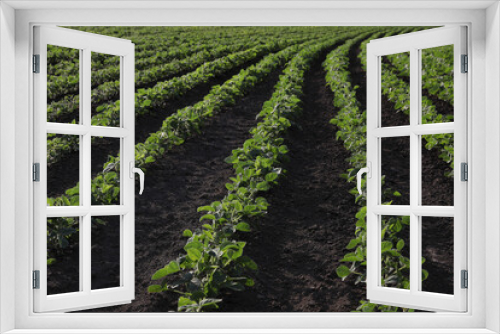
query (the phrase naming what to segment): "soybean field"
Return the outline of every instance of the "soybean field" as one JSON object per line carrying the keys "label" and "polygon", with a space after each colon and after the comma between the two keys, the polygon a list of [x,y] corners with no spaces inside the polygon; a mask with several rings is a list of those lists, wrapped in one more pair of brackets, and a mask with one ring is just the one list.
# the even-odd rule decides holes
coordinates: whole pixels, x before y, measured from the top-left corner
{"label": "soybean field", "polygon": [[[135,164],[146,173],[144,194],[135,196],[135,279],[136,299],[129,304],[92,310],[102,312],[406,312],[414,310],[371,304],[366,299],[366,191],[360,196],[356,189],[356,172],[366,164],[366,44],[371,40],[427,29],[429,27],[69,27],[77,30],[132,40],[135,45]],[[74,50],[53,46],[48,51],[47,122],[79,123],[79,56]],[[422,111],[424,123],[453,122],[453,47],[427,49],[422,55]],[[80,141],[77,135],[47,135],[48,206],[79,205],[78,165]],[[78,218],[48,219],[48,287],[50,294],[74,291],[77,279]],[[453,196],[453,134],[423,136],[422,169],[425,176],[422,198],[431,205],[448,205]],[[92,54],[92,125],[120,126],[120,57]],[[429,291],[453,293],[453,283],[439,278],[453,273],[453,229],[441,218],[422,227],[429,238],[423,246],[423,286]],[[382,220],[382,285],[409,289],[409,218],[393,216]],[[387,125],[402,125],[409,116],[409,53],[382,57],[382,122]],[[120,170],[119,141],[96,137],[92,141],[92,205],[118,204],[120,196]],[[104,288],[116,281],[120,258],[119,225],[106,217],[94,217],[92,237],[92,288]],[[403,137],[387,138],[388,151],[382,151],[383,203],[389,205],[406,204],[409,194],[408,174],[409,148]]]}

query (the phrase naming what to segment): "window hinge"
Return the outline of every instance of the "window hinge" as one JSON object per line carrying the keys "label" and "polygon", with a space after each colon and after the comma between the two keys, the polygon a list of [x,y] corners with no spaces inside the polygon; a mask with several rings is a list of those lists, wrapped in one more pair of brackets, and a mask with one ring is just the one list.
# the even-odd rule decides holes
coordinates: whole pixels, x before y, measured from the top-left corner
{"label": "window hinge", "polygon": [[463,289],[467,289],[468,287],[468,271],[466,270],[462,270],[461,273],[461,288]]}
{"label": "window hinge", "polygon": [[468,181],[468,164],[466,163],[461,163],[461,181]]}
{"label": "window hinge", "polygon": [[34,270],[32,279],[33,281],[33,286],[32,284],[33,289],[40,289],[40,271],[38,270]]}
{"label": "window hinge", "polygon": [[468,55],[462,54],[461,57],[461,73],[468,73]]}
{"label": "window hinge", "polygon": [[34,54],[33,57],[33,73],[40,73],[40,55],[38,54]]}
{"label": "window hinge", "polygon": [[33,175],[33,181],[38,182],[40,181],[40,164],[38,163],[34,163],[33,166],[33,171],[32,169]]}

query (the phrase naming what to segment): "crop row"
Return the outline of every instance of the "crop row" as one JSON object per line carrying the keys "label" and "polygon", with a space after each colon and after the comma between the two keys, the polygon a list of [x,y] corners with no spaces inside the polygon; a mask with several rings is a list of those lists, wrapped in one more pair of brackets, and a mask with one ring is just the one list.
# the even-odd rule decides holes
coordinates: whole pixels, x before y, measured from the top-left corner
{"label": "crop row", "polygon": [[[437,47],[421,50],[422,76],[422,88],[427,90],[431,94],[449,103],[453,106],[454,102],[454,52],[453,45]],[[396,67],[398,74],[406,77],[410,77],[409,68],[409,59],[408,55],[403,53],[388,56],[391,63]],[[443,119],[443,121],[453,121],[453,115],[447,119]]]}
{"label": "crop row", "polygon": [[[180,48],[182,49],[191,48],[198,44],[215,40],[209,35],[204,35],[194,38],[191,34],[189,36],[174,38],[162,38],[161,40],[157,40],[153,45],[149,45],[149,39],[144,37],[132,40],[135,45],[136,56],[139,58],[148,57],[157,54],[157,50],[174,49]],[[80,55],[78,49],[63,48],[56,46],[49,45],[47,52],[47,60],[50,74],[55,74],[65,69],[67,64],[71,62]],[[96,53],[92,53],[92,68],[100,69],[104,67],[108,64],[109,58],[106,57],[106,54]],[[226,38],[220,38],[218,39],[233,41],[235,38],[229,36]],[[111,64],[116,65],[115,60],[111,60]]]}
{"label": "crop row", "polygon": [[[396,112],[402,112],[408,116],[410,112],[410,91],[409,84],[399,76],[397,72],[393,70],[391,64],[382,62],[381,80],[382,84],[382,93],[394,104]],[[443,161],[449,164],[453,171],[454,165],[454,148],[453,143],[454,139],[453,134],[447,133],[446,134],[424,135],[422,137],[425,142],[425,148],[428,150],[435,148],[440,151],[439,156]],[[435,105],[429,97],[422,95],[421,100],[422,124],[447,122],[453,120],[453,115],[445,115],[438,112]],[[363,62],[364,67],[366,70],[366,60],[364,57]],[[452,176],[453,172],[446,174]]]}
{"label": "crop row", "polygon": [[[191,89],[199,85],[207,82],[212,78],[238,67],[251,60],[281,48],[281,45],[274,43],[264,45],[260,45],[249,50],[243,51],[206,63],[199,67],[194,71],[180,77],[176,77],[168,81],[157,83],[154,87],[147,89],[139,89],[135,97],[136,104],[135,109],[136,116],[153,113],[157,110],[165,107],[165,102],[170,99],[184,94]],[[75,151],[78,147],[78,140],[73,136],[61,136],[47,141],[47,155],[49,163],[54,163],[61,160],[66,152]],[[115,102],[109,102],[96,108],[97,114],[92,117],[92,125],[113,126],[118,126],[120,121],[119,117],[120,113],[120,108],[119,101]]]}
{"label": "crop row", "polygon": [[[202,51],[211,50],[219,46],[231,46],[237,44],[255,45],[269,42],[269,37],[255,37],[253,36],[236,40],[232,39],[207,40],[199,39],[185,43],[177,47],[165,48],[161,45],[156,45],[155,49],[138,52],[135,53],[135,67],[136,71],[145,69],[152,66],[161,65],[174,60],[178,61]],[[92,71],[91,84],[93,88],[107,81],[114,81],[119,79],[120,72],[119,67],[120,57],[103,54],[92,53]],[[72,58],[67,61],[58,63],[55,65],[49,65],[48,71],[49,99],[56,99],[56,97],[66,94],[65,90],[59,94],[56,90],[50,91],[51,82],[58,82],[59,86],[70,78],[68,85],[77,86],[72,93],[77,93],[79,70],[78,63]],[[279,38],[288,39],[295,39],[316,38],[321,35],[317,34],[295,37],[297,36],[284,34]]]}
{"label": "crop row", "polygon": [[[175,76],[186,71],[192,70],[206,62],[239,51],[253,47],[259,43],[242,43],[228,46],[224,45],[219,46],[209,45],[204,45],[204,50],[199,51],[185,58],[178,59],[143,70],[136,68],[135,77],[135,87],[141,87],[146,86],[156,82],[163,81],[170,77]],[[55,80],[48,82],[47,96],[48,100],[55,100],[62,97],[62,99],[51,102],[48,107],[48,119],[61,114],[53,111],[64,110],[66,105],[78,105],[79,97],[79,87],[78,76],[73,76],[60,76]],[[110,80],[93,87],[91,95],[93,104],[108,100],[116,96],[119,96],[120,68],[116,66],[105,70],[93,72],[94,83],[98,83],[102,80]],[[63,113],[71,113],[74,111],[68,110]]]}
{"label": "crop row", "polygon": [[[181,59],[202,51],[211,49],[218,45],[227,45],[240,44],[233,42],[229,43],[209,41],[205,43],[194,42],[165,50],[160,49],[145,51],[146,52],[135,53],[135,69],[139,70],[158,65],[177,59]],[[91,84],[93,88],[105,82],[106,78],[112,78],[119,79],[119,73],[120,57],[110,55],[93,53],[91,66],[92,72]],[[57,91],[50,92],[51,82],[63,82],[69,77],[74,77],[77,84],[79,73],[78,58],[72,58],[67,61],[48,66],[48,73],[49,99],[56,99]],[[64,95],[65,91],[58,94]],[[100,71],[105,69],[105,72]]]}
{"label": "crop row", "polygon": [[[250,60],[260,56],[268,52],[281,48],[282,44],[286,46],[309,38],[302,38],[302,40],[281,40],[277,43],[269,43],[262,46],[260,45],[250,50],[244,51],[204,64],[194,71],[179,78],[174,78],[168,81],[159,83],[150,89],[139,89],[136,95],[136,115],[143,115],[148,113],[152,113],[161,108],[165,108],[165,101],[181,95],[200,84],[205,83],[213,77],[222,74],[235,68]],[[78,139],[74,136],[63,135],[56,138],[49,139],[47,143],[47,157],[50,164],[61,161],[68,152],[72,152],[78,149]],[[119,101],[116,102],[109,102],[99,106],[96,108],[97,114],[92,117],[92,125],[111,126],[119,126]],[[67,108],[61,108],[56,111],[60,116],[70,112],[75,114],[78,109],[78,104],[68,104]],[[99,94],[104,96],[107,94]],[[48,109],[52,112],[53,109]]]}
{"label": "crop row", "polygon": [[[444,46],[426,50],[422,56],[422,88],[427,90],[428,92],[449,103],[452,109],[454,100],[453,85],[454,81],[453,74],[453,46]],[[409,78],[409,57],[405,54],[389,55],[388,57],[391,63],[383,63],[382,90],[389,100],[396,101],[396,108],[402,110],[405,114],[409,114],[410,98],[408,83],[402,77]],[[454,138],[453,134],[446,134],[426,135],[422,136],[425,142],[426,149],[430,150],[434,148],[440,150],[439,157],[445,162],[450,164],[451,172],[446,172],[446,176],[450,177],[453,176],[454,160]],[[427,95],[422,95],[421,101],[422,115],[422,124],[448,122],[453,122],[453,113],[449,114],[438,113],[437,108],[431,99]]]}
{"label": "crop row", "polygon": [[[232,39],[236,42],[245,39],[250,39],[261,38],[268,41],[280,39],[284,36],[287,38],[299,38],[316,36],[320,35],[324,37],[326,33],[337,34],[349,31],[350,28],[344,27],[321,27],[321,29],[312,26],[309,30],[308,27],[252,27],[250,30],[249,27],[239,27],[242,28],[227,32],[216,32],[207,34],[202,31],[186,32],[183,37],[174,37],[172,46],[177,46],[182,45],[193,39],[210,41],[209,40]],[[136,51],[140,52],[144,50],[152,50],[156,49],[155,45],[163,43],[164,38],[159,39],[152,37],[151,39],[146,36],[142,36],[137,39],[132,39],[132,42],[136,44]]]}
{"label": "crop row", "polygon": [[[326,72],[326,80],[334,94],[333,105],[339,109],[336,116],[331,122],[339,128],[336,137],[344,142],[344,146],[350,153],[349,161],[351,166],[345,174],[341,174],[348,182],[352,182],[355,178],[358,170],[366,165],[366,114],[356,96],[356,89],[350,80],[348,51],[366,36],[362,36],[346,43],[329,54],[323,65]],[[382,225],[384,229],[382,244],[382,256],[383,266],[381,278],[385,282],[396,282],[391,286],[399,288],[406,288],[409,284],[408,275],[409,259],[401,255],[401,251],[405,248],[404,242],[397,234],[404,229],[409,229],[408,220],[393,218],[382,220]],[[343,279],[351,275],[356,275],[356,284],[366,281],[366,257],[367,251],[366,240],[367,236],[366,227],[366,201],[365,194],[359,195],[354,187],[350,192],[356,196],[356,203],[361,206],[356,215],[355,237],[351,239],[346,247],[349,251],[341,261],[351,263],[350,267],[341,264],[337,269],[338,276]],[[375,305],[362,301],[358,311],[372,311],[376,309],[383,311],[392,311],[391,307]],[[375,34],[370,39],[378,38],[380,34]],[[397,268],[390,272],[384,268]]]}
{"label": "crop row", "polygon": [[[267,75],[298,51],[300,47],[296,45],[275,54],[269,55],[257,64],[244,70],[221,86],[215,86],[203,100],[193,106],[182,109],[165,120],[161,129],[152,135],[143,143],[136,144],[136,157],[137,163],[142,169],[163,154],[166,150],[174,145],[180,145],[185,139],[198,131],[205,119],[220,111],[225,106],[235,104],[235,99],[244,95],[255,85],[263,81]],[[117,183],[112,181],[118,177],[114,171],[109,171],[105,176],[99,175],[95,178],[92,184],[93,193],[102,195],[95,199],[95,203],[116,203],[116,195],[119,191]],[[48,206],[79,205],[79,185],[67,190],[64,195],[48,199]],[[60,136],[64,139],[59,143],[63,150],[68,143],[68,136]],[[114,164],[116,159],[111,157],[107,165]],[[316,41],[311,41],[302,45],[304,46],[316,43]],[[57,150],[54,150],[54,156],[57,156]],[[62,222],[56,226],[65,226]]]}
{"label": "crop row", "polygon": [[[394,70],[392,64],[382,61],[381,81],[382,85],[382,94],[385,95],[390,102],[394,103],[394,108],[396,112],[402,112],[409,116],[410,108],[410,91],[409,84],[399,76],[404,76],[409,75],[409,63],[404,64],[400,59],[405,56],[400,54],[388,59],[401,63],[399,72]],[[448,134],[424,135],[422,137],[425,142],[425,147],[428,151],[434,148],[440,150],[439,157],[445,162],[450,164],[451,172],[445,174],[448,176],[453,176],[454,160],[453,162],[454,150],[453,143],[454,139],[453,134]],[[431,99],[426,96],[422,96],[421,104],[422,116],[422,124],[447,122],[453,119],[453,115],[446,115],[439,113]],[[364,46],[361,53],[358,56],[365,71],[366,71],[366,47]],[[452,76],[442,76],[445,79],[453,81]],[[411,32],[413,28],[407,28],[404,33]],[[433,62],[430,59],[425,62]],[[443,49],[449,52],[449,49]],[[362,44],[367,44],[367,41]]]}
{"label": "crop row", "polygon": [[[176,45],[172,45],[170,40],[163,40],[157,41],[145,48],[141,46],[145,42],[145,38],[132,41],[139,44],[135,44],[136,69],[142,69],[169,61],[173,59],[182,58],[199,51],[207,49],[206,45],[216,46],[217,45],[229,45],[247,42],[254,42],[258,40],[265,42],[283,38],[313,38],[323,34],[313,31],[310,33],[305,33],[299,34],[295,33],[267,34],[247,34],[243,35],[214,38],[210,35],[203,34],[198,36],[192,36],[185,39],[177,40]],[[65,48],[54,46],[48,46],[48,70],[49,78],[55,81],[60,76],[78,75],[78,69],[75,63],[75,59],[78,59],[78,50]],[[119,66],[120,57],[99,53],[92,52],[92,71],[96,71]],[[54,59],[53,54],[57,55]],[[93,83],[96,81],[92,79]]]}
{"label": "crop row", "polygon": [[[157,45],[157,48],[153,50],[146,50],[135,53],[136,63],[136,67],[140,69],[174,59],[185,57],[187,55],[206,49],[207,44],[213,45],[214,41],[207,41],[207,43],[201,43],[201,41],[191,41],[175,47],[164,45]],[[78,50],[63,48],[54,46],[50,46],[50,52],[66,53],[67,60],[60,60],[53,64],[49,62],[47,72],[51,81],[57,80],[59,76],[64,77],[70,75],[78,75],[78,69],[75,65],[79,57]],[[91,56],[91,67],[93,71],[96,71],[113,66],[115,67],[120,64],[120,57],[106,54],[93,52]],[[221,45],[234,44],[234,40],[229,40],[229,43],[225,43],[225,40],[221,40]],[[70,57],[73,53],[76,55]],[[60,54],[60,58],[64,57]]]}
{"label": "crop row", "polygon": [[[252,137],[244,142],[243,147],[233,150],[232,155],[225,160],[234,166],[235,175],[226,186],[228,193],[222,200],[198,208],[198,211],[207,212],[199,220],[207,222],[195,232],[185,230],[183,235],[189,238],[184,248],[185,253],[154,273],[151,280],[161,281],[148,287],[148,292],[153,293],[171,291],[179,293],[178,311],[197,312],[214,309],[222,301],[220,297],[221,291],[227,289],[237,291],[244,290],[246,286],[254,286],[254,281],[246,275],[257,268],[257,264],[243,253],[246,243],[236,240],[238,232],[249,232],[252,228],[246,220],[266,214],[268,203],[264,197],[259,196],[276,184],[283,171],[280,166],[285,159],[288,152],[283,136],[291,125],[292,120],[298,116],[302,110],[300,98],[303,94],[304,72],[308,70],[311,62],[324,50],[342,39],[338,38],[326,42],[303,48],[288,65],[276,86],[272,98],[265,103],[259,115],[263,120],[250,131]],[[167,276],[180,272],[180,279],[173,281]]]}
{"label": "crop row", "polygon": [[[280,38],[284,35],[289,35],[292,37],[302,37],[309,34],[320,34],[325,35],[326,32],[337,33],[348,30],[348,28],[342,27],[323,27],[324,32],[318,31],[317,27],[312,27],[309,32],[306,27],[290,27],[290,29],[283,27],[228,27],[212,29],[208,26],[201,29],[195,29],[198,27],[187,27],[184,32],[175,33],[175,28],[170,27],[168,32],[161,28],[151,27],[144,28],[144,34],[138,33],[130,33],[125,30],[121,32],[105,27],[74,27],[74,29],[94,33],[115,37],[129,39],[135,44],[136,56],[145,51],[151,52],[150,55],[154,54],[160,49],[168,49],[190,44],[194,41],[200,43],[211,41],[226,40],[233,40],[236,42],[244,39],[255,38],[264,38],[268,40]],[[55,65],[69,61],[78,56],[78,51],[73,49],[57,48],[50,46],[48,50],[48,65]]]}
{"label": "crop row", "polygon": [[[245,41],[232,45],[222,45],[218,46],[212,44],[204,45],[205,50],[200,51],[185,58],[179,59],[144,70],[140,70],[136,67],[135,80],[135,86],[139,88],[149,86],[153,83],[159,82],[187,71],[192,70],[206,62],[231,53],[251,48],[268,42],[263,40],[256,39],[252,41]],[[48,108],[48,121],[55,121],[59,115],[71,113],[78,107],[79,96],[71,94],[78,94],[79,87],[78,82],[78,77],[71,76],[67,76],[48,83],[48,99],[55,99],[59,97],[64,96],[62,100],[51,102]],[[93,85],[92,96],[94,105],[99,102],[119,95],[119,87],[120,71],[119,67],[112,67],[107,69],[95,72],[92,78],[95,83],[99,83],[98,87]],[[294,40],[298,43],[306,39],[306,38]],[[282,42],[286,45],[288,39],[283,38]],[[98,97],[100,101],[96,100]]]}
{"label": "crop row", "polygon": [[[351,153],[349,160],[352,167],[342,176],[350,182],[354,181],[357,171],[366,165],[366,111],[363,111],[360,103],[356,98],[356,87],[352,87],[350,79],[348,53],[350,45],[355,45],[354,40],[337,49],[328,56],[323,66],[327,72],[326,79],[331,88],[335,92],[334,105],[340,109],[331,123],[338,125],[337,139],[341,139],[346,147]],[[382,236],[382,285],[406,289],[409,288],[409,259],[402,255],[405,247],[404,241],[400,236],[403,230],[408,229],[409,217],[394,217],[382,220],[383,231]],[[350,268],[344,265],[339,266],[336,273],[343,279],[351,275],[357,275],[356,283],[366,281],[366,201],[365,194],[359,196],[355,188],[350,191],[356,197],[356,201],[361,207],[356,215],[357,219],[355,237],[349,243],[346,248],[351,251],[345,255],[342,261],[351,263]],[[383,65],[382,79],[391,84],[382,85],[383,92],[389,99],[395,102],[397,108],[409,111],[405,100],[397,97],[408,93],[408,88],[403,85],[395,85],[394,73]],[[426,146],[428,150],[437,145],[447,152],[451,149],[451,154],[446,158],[441,155],[444,160],[452,163],[452,148],[445,139],[446,135],[438,135],[434,136],[423,136],[427,142]],[[397,311],[395,307],[373,304],[363,300],[358,311]],[[385,189],[383,196],[384,204],[391,204],[390,196],[400,196],[399,192]],[[366,67],[366,44],[369,39],[363,42],[361,47],[363,51],[360,55],[362,62]],[[428,274],[426,270],[422,270],[423,274],[422,280],[427,278]],[[439,115],[433,114],[431,119],[441,119]],[[379,37],[380,34],[375,34],[371,39]],[[394,90],[398,91],[393,96]]]}
{"label": "crop row", "polygon": [[[136,156],[136,165],[145,170],[157,159],[173,146],[180,145],[188,138],[199,132],[205,120],[222,111],[224,107],[234,105],[235,101],[245,95],[256,85],[264,81],[272,71],[277,69],[288,61],[303,47],[316,42],[307,42],[302,45],[293,45],[281,51],[267,56],[258,63],[242,70],[236,75],[222,85],[213,87],[210,93],[201,101],[194,105],[179,110],[164,121],[160,130],[153,134],[143,143],[138,143],[135,148]],[[92,203],[103,204],[115,203],[119,192],[119,157],[110,157],[103,169],[109,170],[105,173],[100,173],[92,181],[93,198]],[[54,237],[49,241],[58,242],[50,246],[54,249],[62,248],[65,243],[63,239],[69,239],[74,235],[66,232],[74,230],[73,222],[67,219],[60,218],[49,221],[49,229]],[[48,198],[48,206],[59,206],[78,205],[79,201],[79,184],[66,191],[64,195],[54,198]]]}
{"label": "crop row", "polygon": [[[337,139],[341,139],[351,154],[349,160],[351,167],[343,177],[349,182],[353,182],[359,169],[366,165],[366,113],[356,97],[356,89],[350,80],[348,52],[350,45],[345,45],[330,54],[324,64],[327,82],[335,93],[334,98],[334,105],[339,108],[337,116],[331,122],[338,126]],[[409,230],[409,217],[390,217],[382,220],[382,239],[381,256],[383,264],[381,276],[383,286],[409,289],[409,269],[410,263],[408,257],[404,256],[405,248],[405,242],[401,236],[404,230]],[[351,263],[350,268],[344,265],[338,266],[337,273],[342,279],[355,274],[357,283],[366,281],[366,199],[365,194],[359,195],[354,187],[350,192],[356,196],[356,202],[361,206],[356,215],[356,223],[355,238],[351,239],[346,248],[351,251],[345,255],[342,261]],[[357,311],[371,312],[376,310],[387,312],[397,311],[398,308],[390,306],[373,304],[363,300]],[[390,198],[400,196],[399,192],[384,188],[383,200],[385,205],[391,204]],[[427,270],[422,270],[424,281],[428,275]],[[367,39],[362,44],[362,51],[366,48]],[[379,37],[378,33],[370,39]],[[352,41],[348,44],[354,45],[356,41]],[[413,311],[405,308],[404,311]]]}
{"label": "crop row", "polygon": [[139,30],[133,34],[125,32],[111,32],[107,29],[99,29],[99,27],[92,27],[87,31],[115,37],[131,39],[136,44],[147,48],[150,43],[161,43],[164,41],[170,41],[171,45],[176,45],[183,44],[187,41],[194,39],[205,38],[213,39],[232,38],[236,39],[245,38],[249,36],[257,37],[262,36],[269,38],[278,38],[284,34],[294,34],[298,36],[303,36],[312,33],[319,33],[323,35],[327,33],[339,33],[346,32],[351,28],[341,27],[299,27],[295,26],[283,27],[269,27],[257,26],[253,27],[185,27],[177,32],[174,27],[169,27],[167,34],[162,27],[147,27],[141,34]]}

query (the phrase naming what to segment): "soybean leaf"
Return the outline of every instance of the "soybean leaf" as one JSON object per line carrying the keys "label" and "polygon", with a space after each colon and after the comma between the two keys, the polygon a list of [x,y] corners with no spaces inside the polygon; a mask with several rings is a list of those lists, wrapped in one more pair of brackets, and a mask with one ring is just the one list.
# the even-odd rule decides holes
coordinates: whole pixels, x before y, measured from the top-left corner
{"label": "soybean leaf", "polygon": [[247,232],[251,231],[250,226],[248,223],[243,222],[236,224],[236,228],[238,231]]}
{"label": "soybean leaf", "polygon": [[148,292],[150,293],[154,293],[161,292],[163,290],[162,286],[158,285],[151,285],[149,286],[148,287]]}
{"label": "soybean leaf", "polygon": [[343,279],[345,278],[351,273],[349,268],[348,267],[344,265],[340,265],[337,269],[336,271],[338,276]]}
{"label": "soybean leaf", "polygon": [[200,219],[200,221],[207,219],[208,220],[214,220],[216,219],[214,215],[212,214],[205,214],[207,215],[203,215]]}

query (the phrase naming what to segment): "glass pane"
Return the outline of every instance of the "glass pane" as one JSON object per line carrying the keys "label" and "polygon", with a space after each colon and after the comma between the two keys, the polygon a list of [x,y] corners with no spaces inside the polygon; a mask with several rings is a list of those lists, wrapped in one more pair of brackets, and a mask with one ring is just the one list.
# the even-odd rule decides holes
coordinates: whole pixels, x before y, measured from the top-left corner
{"label": "glass pane", "polygon": [[[80,164],[79,166],[80,154],[79,150],[80,138],[78,135],[67,135],[47,134],[47,206],[79,206],[79,189],[78,184],[80,177]],[[66,195],[63,197],[60,195]]]}
{"label": "glass pane", "polygon": [[423,274],[422,291],[441,293],[448,294],[453,294],[454,277],[453,273],[454,269],[454,222],[453,218],[447,217],[422,217],[422,256],[426,261],[422,264]]}
{"label": "glass pane", "polygon": [[386,203],[391,201],[395,205],[410,205],[409,195],[410,187],[410,137],[390,137],[388,138],[381,138],[381,159],[382,191],[382,203]]}
{"label": "glass pane", "polygon": [[74,49],[52,45],[48,45],[47,52],[47,112],[47,122],[70,123],[79,123],[80,119],[79,97],[79,93],[80,79],[79,81],[80,52],[78,49]]}
{"label": "glass pane", "polygon": [[92,217],[91,224],[92,228],[91,237],[91,270],[92,274],[91,289],[99,289],[116,287],[120,287],[120,234],[121,216],[107,216],[97,217]]}
{"label": "glass pane", "polygon": [[91,79],[92,83],[91,102],[92,106],[91,111],[92,121],[92,125],[120,127],[120,77],[112,76],[110,71],[120,74],[120,57],[106,54],[92,52],[92,64]]}
{"label": "glass pane", "polygon": [[454,50],[453,45],[444,46],[426,49],[421,49],[422,65],[422,124],[435,123],[452,122],[454,114]]}
{"label": "glass pane", "polygon": [[118,205],[121,203],[120,198],[120,166],[115,159],[119,155],[121,138],[92,137],[91,154],[91,159],[92,183],[91,187],[92,197],[92,205]]}
{"label": "glass pane", "polygon": [[47,219],[47,293],[48,295],[80,291],[80,283],[79,279],[80,272],[79,227],[80,217],[61,217],[59,218],[51,218]]}
{"label": "glass pane", "polygon": [[381,233],[381,286],[403,289],[410,289],[410,283],[409,278],[410,272],[410,256],[409,252],[410,248],[410,216],[382,216]]}
{"label": "glass pane", "polygon": [[423,136],[422,145],[422,205],[454,206],[454,200],[454,134],[439,134],[437,135],[427,135]]}
{"label": "glass pane", "polygon": [[381,87],[382,91],[381,102],[381,123],[383,127],[410,125],[410,120],[409,116],[410,110],[410,85],[409,87],[410,57],[409,52],[391,55],[381,57]]}

